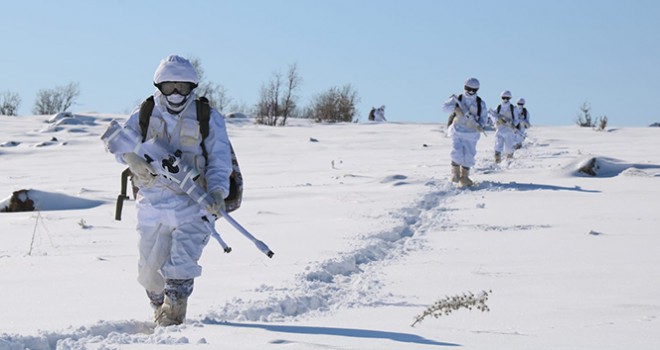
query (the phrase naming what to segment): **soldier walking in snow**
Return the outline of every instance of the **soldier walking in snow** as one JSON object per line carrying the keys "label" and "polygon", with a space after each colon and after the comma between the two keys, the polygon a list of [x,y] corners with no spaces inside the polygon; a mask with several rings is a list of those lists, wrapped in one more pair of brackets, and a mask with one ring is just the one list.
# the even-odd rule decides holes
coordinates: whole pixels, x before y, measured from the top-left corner
{"label": "soldier walking in snow", "polygon": [[496,129],[496,138],[494,146],[494,155],[496,164],[501,162],[503,152],[507,159],[513,158],[514,146],[515,146],[518,121],[518,111],[510,102],[512,96],[510,91],[506,90],[501,93],[502,103],[497,106],[496,110],[489,110],[489,116]]}
{"label": "soldier walking in snow", "polygon": [[524,98],[519,98],[517,101],[518,116],[519,122],[517,127],[518,131],[516,135],[516,145],[513,147],[516,149],[520,149],[527,135],[525,130],[531,126],[530,121],[528,110],[524,106],[526,102]]}
{"label": "soldier walking in snow", "polygon": [[453,95],[443,104],[443,111],[450,113],[448,124],[448,134],[452,139],[451,163],[452,171],[452,182],[458,182],[460,186],[472,186],[473,182],[469,177],[469,173],[470,167],[474,166],[476,154],[476,145],[482,132],[487,119],[487,111],[485,102],[477,95],[480,85],[479,81],[475,78],[470,78],[465,81],[464,88],[464,93],[458,96]]}
{"label": "soldier walking in snow", "polygon": [[[138,281],[145,289],[155,312],[155,321],[159,327],[180,324],[185,320],[188,297],[192,294],[194,278],[201,276],[201,268],[198,264],[203,249],[209,240],[210,232],[202,218],[202,207],[179,188],[175,188],[155,179],[153,166],[135,153],[116,154],[118,162],[128,164],[133,175],[134,184],[139,188],[136,204],[138,217],[139,248]],[[224,198],[229,194],[229,178],[232,171],[231,151],[223,115],[211,108],[208,136],[202,138],[197,114],[195,89],[199,82],[197,73],[189,61],[179,56],[171,55],[161,61],[154,74],[153,82],[157,89],[153,96],[153,108],[145,120],[141,120],[139,110],[133,113],[123,127],[143,136],[143,140],[155,138],[181,153],[181,159],[196,168],[207,191],[213,199],[212,204],[205,208],[208,212],[216,214],[225,206]]]}

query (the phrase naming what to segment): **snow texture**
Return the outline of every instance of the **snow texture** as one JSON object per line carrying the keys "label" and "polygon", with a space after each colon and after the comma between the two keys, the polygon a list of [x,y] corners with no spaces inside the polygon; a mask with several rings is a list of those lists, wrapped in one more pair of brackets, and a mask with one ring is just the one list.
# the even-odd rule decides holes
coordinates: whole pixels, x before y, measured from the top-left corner
{"label": "snow texture", "polygon": [[[3,117],[0,152],[4,162],[0,196],[5,204],[13,192],[25,188],[39,211],[0,214],[0,311],[0,350],[103,349],[433,349],[452,347],[471,349],[656,349],[660,336],[660,287],[658,213],[660,161],[658,128],[618,128],[599,133],[588,128],[536,126],[528,130],[528,138],[512,160],[494,164],[492,132],[478,143],[477,163],[470,176],[479,184],[471,189],[458,189],[450,181],[450,143],[442,124],[373,123],[320,125],[293,119],[287,127],[258,126],[242,115],[227,120],[229,134],[243,171],[245,186],[243,205],[232,216],[276,253],[272,260],[266,257],[224,220],[215,225],[234,251],[226,255],[215,241],[210,241],[202,257],[203,275],[196,280],[185,325],[155,328],[148,298],[135,279],[137,260],[134,200],[124,202],[123,221],[113,220],[122,167],[103,147],[100,136],[113,118],[122,121],[128,116],[66,113],[53,116]],[[439,299],[489,290],[488,312],[460,310],[410,326],[416,317]]]}

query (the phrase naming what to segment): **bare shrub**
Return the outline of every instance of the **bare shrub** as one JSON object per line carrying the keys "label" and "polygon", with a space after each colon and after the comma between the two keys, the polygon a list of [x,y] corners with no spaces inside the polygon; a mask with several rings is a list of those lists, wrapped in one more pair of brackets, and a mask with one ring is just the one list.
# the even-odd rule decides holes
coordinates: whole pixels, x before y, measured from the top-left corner
{"label": "bare shrub", "polygon": [[18,108],[22,101],[19,95],[15,93],[9,91],[5,91],[0,94],[0,115],[15,116],[17,115]]}
{"label": "bare shrub", "polygon": [[588,102],[584,102],[582,106],[580,108],[581,114],[578,114],[576,124],[582,127],[593,127],[594,125],[591,114],[591,107],[589,103]]}
{"label": "bare shrub", "polygon": [[357,113],[355,106],[359,101],[358,93],[349,83],[341,88],[333,87],[315,97],[307,111],[308,116],[318,122],[352,122]]}
{"label": "bare shrub", "polygon": [[33,109],[33,113],[39,115],[53,114],[66,111],[68,109],[73,105],[80,94],[79,84],[72,82],[64,86],[60,86],[50,89],[45,89],[39,90],[35,104]]}
{"label": "bare shrub", "polygon": [[608,120],[607,116],[602,116],[598,118],[597,119],[597,123],[596,123],[598,132],[599,131],[603,131],[605,130],[607,126]]}

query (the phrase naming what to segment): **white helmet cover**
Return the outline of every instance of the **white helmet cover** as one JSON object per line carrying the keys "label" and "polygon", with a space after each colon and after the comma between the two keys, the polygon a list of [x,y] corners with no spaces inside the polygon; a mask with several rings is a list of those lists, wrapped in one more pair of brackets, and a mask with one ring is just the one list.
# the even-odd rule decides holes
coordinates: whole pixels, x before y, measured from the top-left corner
{"label": "white helmet cover", "polygon": [[501,98],[505,98],[505,97],[510,99],[512,96],[511,92],[508,90],[504,90],[501,94]]}
{"label": "white helmet cover", "polygon": [[164,82],[189,82],[196,85],[200,82],[196,71],[192,64],[186,59],[177,55],[170,55],[161,61],[154,74],[153,80],[155,85]]}
{"label": "white helmet cover", "polygon": [[474,89],[479,89],[480,85],[479,80],[475,78],[471,77],[466,80],[464,85],[467,87]]}
{"label": "white helmet cover", "polygon": [[526,102],[524,98],[520,98],[517,100],[517,104],[522,105],[524,105]]}

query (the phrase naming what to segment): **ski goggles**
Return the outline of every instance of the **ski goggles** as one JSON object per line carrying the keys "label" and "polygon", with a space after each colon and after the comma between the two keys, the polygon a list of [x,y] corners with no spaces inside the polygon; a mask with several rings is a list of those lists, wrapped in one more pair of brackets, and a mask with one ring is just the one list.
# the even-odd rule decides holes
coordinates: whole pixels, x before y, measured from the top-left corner
{"label": "ski goggles", "polygon": [[507,101],[508,101],[512,98],[508,97],[502,97],[502,100]]}
{"label": "ski goggles", "polygon": [[177,92],[181,95],[186,96],[190,94],[191,92],[197,85],[193,83],[187,82],[161,82],[163,83],[156,84],[156,86],[164,96],[169,96]]}
{"label": "ski goggles", "polygon": [[467,92],[472,95],[476,94],[478,90],[478,89],[473,88],[466,86],[465,85],[464,90]]}

